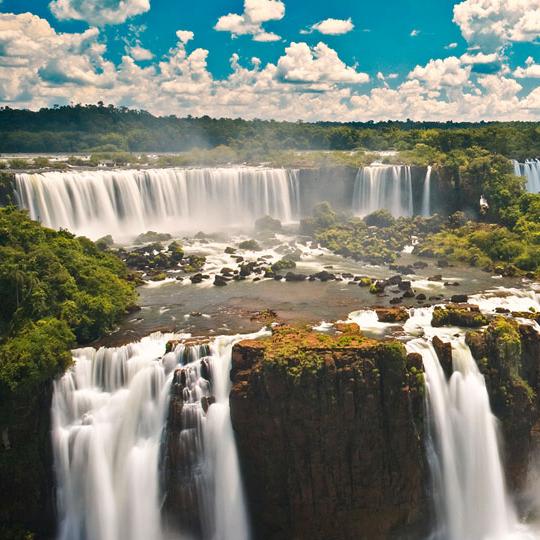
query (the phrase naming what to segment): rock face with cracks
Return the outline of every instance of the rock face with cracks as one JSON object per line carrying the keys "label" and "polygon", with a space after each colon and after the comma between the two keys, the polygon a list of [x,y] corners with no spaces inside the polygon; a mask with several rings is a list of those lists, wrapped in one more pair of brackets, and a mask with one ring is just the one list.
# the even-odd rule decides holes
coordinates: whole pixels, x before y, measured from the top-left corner
{"label": "rock face with cracks", "polygon": [[255,538],[276,540],[292,538],[318,540],[405,538],[413,536],[426,511],[424,486],[427,473],[421,431],[423,419],[423,379],[421,358],[416,355],[407,355],[402,344],[394,341],[377,341],[364,338],[356,325],[341,325],[335,337],[296,328],[279,327],[269,339],[241,342],[234,347],[231,376],[233,384],[230,400],[232,421],[236,434]]}

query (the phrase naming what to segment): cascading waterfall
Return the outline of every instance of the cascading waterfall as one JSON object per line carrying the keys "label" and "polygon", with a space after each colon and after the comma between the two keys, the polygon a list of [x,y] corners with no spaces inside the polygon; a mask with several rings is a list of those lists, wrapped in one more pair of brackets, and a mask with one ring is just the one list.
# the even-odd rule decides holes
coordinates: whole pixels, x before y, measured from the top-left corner
{"label": "cascading waterfall", "polygon": [[514,172],[517,176],[525,177],[527,181],[526,186],[527,191],[531,193],[540,193],[540,159],[530,159],[532,160],[527,160],[523,163],[513,160]]}
{"label": "cascading waterfall", "polygon": [[161,539],[159,501],[158,464],[161,433],[165,416],[169,382],[166,377],[173,367],[157,360],[164,349],[166,336],[152,336],[138,343],[115,349],[99,349],[85,348],[74,351],[74,365],[55,385],[52,408],[53,434],[58,491],[59,519],[59,540],[119,540],[126,537],[135,540]]}
{"label": "cascading waterfall", "polygon": [[360,216],[364,216],[381,209],[386,209],[395,216],[413,216],[413,201],[411,171],[410,166],[386,165],[373,165],[359,169],[355,182],[353,197],[353,211]]}
{"label": "cascading waterfall", "polygon": [[440,364],[433,346],[424,339],[413,340],[407,344],[408,351],[422,354],[425,369],[428,394],[427,405],[428,416],[433,426],[433,432],[428,450],[434,484],[439,527],[434,537],[449,540],[506,540],[511,537],[528,538],[521,536],[513,508],[507,497],[498,444],[496,420],[491,411],[485,382],[463,338],[452,340],[454,373],[448,381]]}
{"label": "cascading waterfall", "polygon": [[[188,364],[178,374],[183,386],[182,429],[179,435],[179,446],[185,459],[182,465],[182,481],[178,488],[182,490],[182,499],[189,502],[189,507],[198,509],[199,523],[193,525],[193,515],[185,518],[191,522],[184,527],[188,530],[195,528],[203,540],[248,540],[250,536],[239,466],[229,408],[231,354],[233,345],[241,338],[258,338],[270,333],[265,331],[247,336],[222,336],[217,338],[206,347],[206,354],[201,354],[198,360]],[[183,355],[183,345],[175,351]]]}
{"label": "cascading waterfall", "polygon": [[[435,328],[431,326],[433,308],[416,308],[410,311],[411,316],[404,326],[405,332],[414,338],[406,343],[407,351],[422,354],[426,380],[426,407],[430,432],[428,438],[428,457],[433,479],[437,527],[430,539],[437,540],[533,540],[538,534],[520,523],[506,489],[499,445],[497,420],[492,413],[485,381],[466,342],[464,333],[455,328]],[[511,305],[513,309],[540,307],[538,294],[509,289],[493,291],[473,298],[481,309],[491,313],[496,307]],[[448,380],[430,340],[436,335],[452,344],[453,373]]]}
{"label": "cascading waterfall", "polygon": [[300,216],[298,171],[293,170],[252,167],[232,167],[228,168],[214,168],[95,171],[73,172],[48,172],[40,174],[16,174],[16,197],[19,205],[29,210],[31,217],[52,228],[66,228],[73,232],[95,238],[108,234],[121,238],[126,236],[126,231],[133,235],[150,230],[173,232],[215,229],[227,226],[251,226],[254,220],[267,214],[286,222],[297,221]]}
{"label": "cascading waterfall", "polygon": [[[205,500],[203,520],[212,540],[248,540],[249,533],[238,463],[228,405],[230,363],[233,344],[243,337],[252,338],[262,336],[261,332],[246,336],[229,336],[216,338],[208,347],[190,348],[190,355],[182,345],[175,351],[163,355],[167,340],[177,336],[156,334],[124,347],[95,349],[87,348],[74,351],[74,365],[55,385],[52,408],[55,469],[58,480],[59,540],[161,540],[166,537],[161,525],[159,467],[160,451],[173,372],[179,363],[188,362],[187,371],[190,375],[186,412],[198,418],[199,434],[191,439],[199,442],[204,450],[200,468],[192,473],[201,475],[200,496]],[[215,401],[205,412],[199,399],[208,392],[208,382],[201,377],[201,365],[203,358],[210,370]]]}
{"label": "cascading waterfall", "polygon": [[421,215],[428,218],[431,214],[431,181],[432,167],[428,165],[427,169],[423,187],[422,204]]}

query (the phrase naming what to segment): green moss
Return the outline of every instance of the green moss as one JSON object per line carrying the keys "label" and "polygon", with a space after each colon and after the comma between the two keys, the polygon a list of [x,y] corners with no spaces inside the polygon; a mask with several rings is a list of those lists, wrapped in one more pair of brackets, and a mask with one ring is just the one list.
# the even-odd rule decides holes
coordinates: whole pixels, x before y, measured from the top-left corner
{"label": "green moss", "polygon": [[431,324],[433,327],[452,326],[475,328],[487,325],[489,321],[486,316],[476,309],[449,305],[445,307],[436,306],[433,312]]}
{"label": "green moss", "polygon": [[296,263],[290,259],[282,258],[282,259],[271,265],[271,271],[274,273],[278,273],[284,270],[289,269],[293,269],[296,267]]}

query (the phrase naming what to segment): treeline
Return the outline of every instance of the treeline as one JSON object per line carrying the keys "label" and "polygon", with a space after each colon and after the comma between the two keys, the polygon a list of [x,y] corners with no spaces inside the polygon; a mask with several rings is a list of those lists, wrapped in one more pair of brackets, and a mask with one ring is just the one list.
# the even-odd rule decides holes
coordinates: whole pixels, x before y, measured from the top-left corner
{"label": "treeline", "polygon": [[477,146],[512,158],[521,159],[540,156],[540,122],[473,123],[393,121],[338,123],[325,122],[311,123],[232,119],[215,119],[205,116],[198,118],[156,117],[145,111],[99,105],[79,105],[42,109],[36,112],[5,107],[0,110],[0,153],[29,152],[43,153],[50,152],[68,153],[110,151],[141,152],[181,152],[199,148],[229,147],[233,149],[248,148],[259,153],[275,150],[395,150],[402,151],[414,149],[419,143],[443,152]]}

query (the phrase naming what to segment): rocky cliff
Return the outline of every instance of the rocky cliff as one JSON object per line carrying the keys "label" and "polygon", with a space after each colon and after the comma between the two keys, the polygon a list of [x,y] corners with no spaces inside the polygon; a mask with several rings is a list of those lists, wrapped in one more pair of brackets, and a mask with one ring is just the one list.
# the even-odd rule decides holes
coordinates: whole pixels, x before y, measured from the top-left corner
{"label": "rocky cliff", "polygon": [[265,340],[240,342],[233,350],[232,369],[231,416],[236,433],[255,536],[259,539],[338,540],[363,538],[373,540],[393,537],[405,538],[425,518],[424,489],[427,474],[422,439],[423,382],[421,357],[406,354],[402,345],[394,341],[375,341],[363,338],[355,325],[338,327],[340,331],[334,337],[286,327],[278,328],[272,337]]}
{"label": "rocky cliff", "polygon": [[476,360],[485,377],[493,412],[501,422],[504,446],[505,466],[509,483],[515,491],[524,487],[530,458],[533,429],[540,419],[540,334],[532,324],[524,324],[522,319],[496,317],[484,331],[472,332],[467,335],[467,341]]}
{"label": "rocky cliff", "polygon": [[8,402],[0,402],[0,476],[2,483],[0,494],[0,538],[8,540],[53,538],[55,525],[55,511],[53,461],[51,439],[51,420],[50,416],[52,393],[52,380],[42,386],[40,391],[31,395],[23,395]]}

